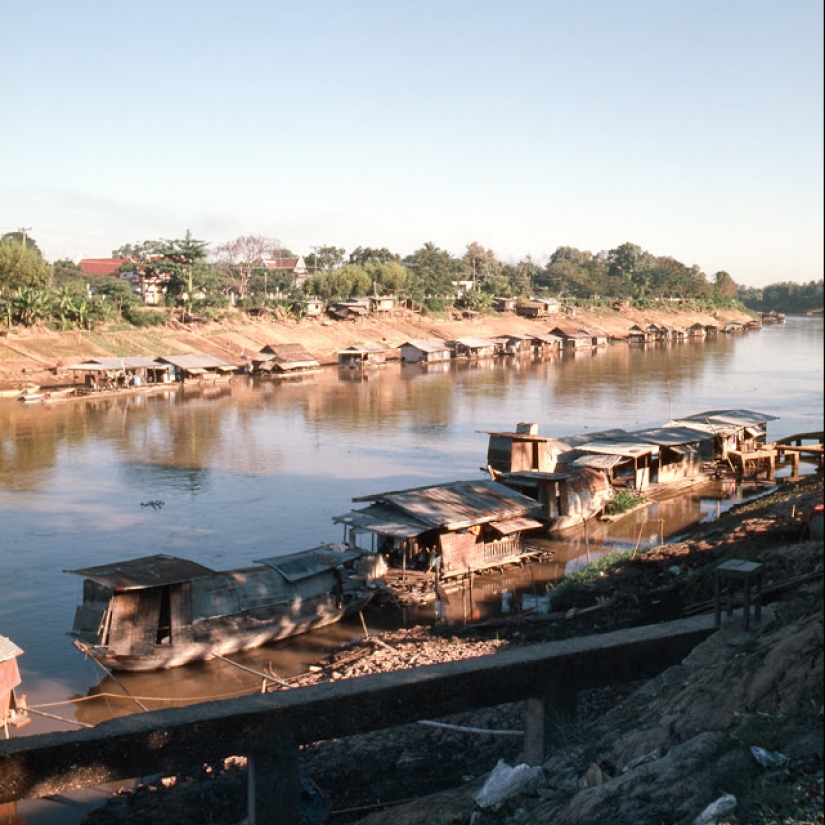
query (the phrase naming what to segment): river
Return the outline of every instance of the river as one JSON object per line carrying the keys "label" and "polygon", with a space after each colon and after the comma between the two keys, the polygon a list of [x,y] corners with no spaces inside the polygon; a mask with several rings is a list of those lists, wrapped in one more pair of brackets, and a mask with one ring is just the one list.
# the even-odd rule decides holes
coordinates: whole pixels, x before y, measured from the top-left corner
{"label": "river", "polygon": [[[353,496],[482,475],[489,430],[511,430],[520,421],[538,422],[541,433],[561,436],[613,427],[639,428],[709,409],[746,408],[779,416],[768,425],[768,440],[823,428],[823,321],[819,318],[789,317],[786,324],[702,342],[644,347],[621,345],[541,361],[504,359],[431,368],[394,363],[368,374],[331,368],[304,380],[278,382],[241,377],[210,390],[172,390],[161,394],[37,405],[0,399],[0,632],[26,651],[19,661],[28,702],[70,722],[42,716],[14,736],[71,728],[74,720],[93,722],[133,709],[111,701],[73,701],[97,692],[122,692],[68,640],[82,579],[62,571],[157,553],[183,556],[219,570],[247,564],[259,558],[308,548],[342,536],[331,518],[350,509]],[[658,543],[715,514],[750,490],[721,489],[688,498],[589,538],[587,550],[598,554],[606,546]],[[129,690],[137,696],[193,699],[246,692],[259,680],[229,666],[213,662],[158,674],[130,674]],[[283,677],[297,672],[332,646],[362,633],[361,623],[349,623],[236,657],[255,669],[271,668]],[[558,545],[555,561],[543,573],[550,580],[581,561],[583,546],[577,539]]]}

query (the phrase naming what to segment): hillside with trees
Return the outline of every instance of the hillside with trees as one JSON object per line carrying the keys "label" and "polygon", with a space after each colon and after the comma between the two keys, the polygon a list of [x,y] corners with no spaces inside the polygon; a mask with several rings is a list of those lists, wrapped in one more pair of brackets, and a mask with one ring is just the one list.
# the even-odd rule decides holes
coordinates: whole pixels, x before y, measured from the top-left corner
{"label": "hillside with trees", "polygon": [[[215,244],[193,238],[188,230],[182,238],[149,240],[121,245],[111,256],[124,262],[115,272],[103,275],[84,272],[73,260],[46,261],[33,238],[17,231],[0,237],[0,323],[6,327],[44,324],[54,329],[93,328],[100,323],[116,321],[139,326],[164,324],[173,316],[193,315],[217,321],[230,306],[236,311],[300,313],[301,300],[311,296],[330,302],[365,296],[392,294],[407,306],[429,314],[445,313],[455,306],[481,313],[492,311],[494,298],[550,297],[581,305],[606,305],[619,299],[640,310],[672,305],[700,311],[739,309],[803,312],[822,306],[822,282],[806,284],[783,283],[757,290],[737,285],[727,271],[707,274],[668,255],[656,255],[631,242],[595,253],[568,246],[557,247],[543,267],[528,256],[514,264],[500,261],[493,250],[473,241],[459,257],[429,241],[404,258],[386,248],[359,247],[349,252],[334,245],[318,245],[305,260],[307,270],[300,279],[287,269],[265,265],[279,258],[298,258],[277,239],[251,234]],[[145,283],[157,284],[157,306],[146,307]]]}

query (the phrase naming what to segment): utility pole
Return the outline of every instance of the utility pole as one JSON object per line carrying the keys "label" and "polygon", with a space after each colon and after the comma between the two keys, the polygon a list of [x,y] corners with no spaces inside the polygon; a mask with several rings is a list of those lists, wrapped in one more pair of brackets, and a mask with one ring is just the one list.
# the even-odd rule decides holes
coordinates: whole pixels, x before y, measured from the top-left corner
{"label": "utility pole", "polygon": [[24,248],[26,248],[27,242],[27,233],[31,230],[31,226],[27,228],[25,227],[18,228],[18,232],[20,232],[22,236],[22,244]]}

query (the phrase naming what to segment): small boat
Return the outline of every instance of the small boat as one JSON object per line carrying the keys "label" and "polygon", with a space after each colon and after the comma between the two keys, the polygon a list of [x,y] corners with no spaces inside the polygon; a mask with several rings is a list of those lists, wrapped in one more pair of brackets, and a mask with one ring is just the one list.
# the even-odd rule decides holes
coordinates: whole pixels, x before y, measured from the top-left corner
{"label": "small boat", "polygon": [[67,571],[84,577],[82,602],[77,608],[71,635],[76,647],[109,670],[140,671],[163,669],[250,649],[333,623],[362,609],[374,595],[366,553],[331,543],[310,550],[258,560],[253,566],[218,572],[192,561],[161,554],[94,567]]}
{"label": "small boat", "polygon": [[25,697],[18,698],[14,690],[22,683],[17,663],[17,657],[24,651],[6,637],[0,635],[0,710],[5,738],[9,739],[11,727],[19,728],[31,723],[31,718],[26,714],[25,703]]}

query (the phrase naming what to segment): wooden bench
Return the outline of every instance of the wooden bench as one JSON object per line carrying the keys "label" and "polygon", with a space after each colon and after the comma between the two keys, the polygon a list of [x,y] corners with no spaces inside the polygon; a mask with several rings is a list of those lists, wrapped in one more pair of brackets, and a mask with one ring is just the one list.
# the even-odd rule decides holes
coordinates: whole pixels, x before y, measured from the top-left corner
{"label": "wooden bench", "polygon": [[744,590],[744,630],[749,631],[751,591],[752,586],[756,586],[756,594],[754,602],[754,617],[758,622],[761,617],[763,579],[762,578],[763,566],[759,563],[736,559],[732,559],[718,566],[716,570],[715,581],[715,627],[721,626],[721,612],[723,592],[727,599],[727,615],[731,617],[733,610],[733,585],[737,582],[741,582]]}

